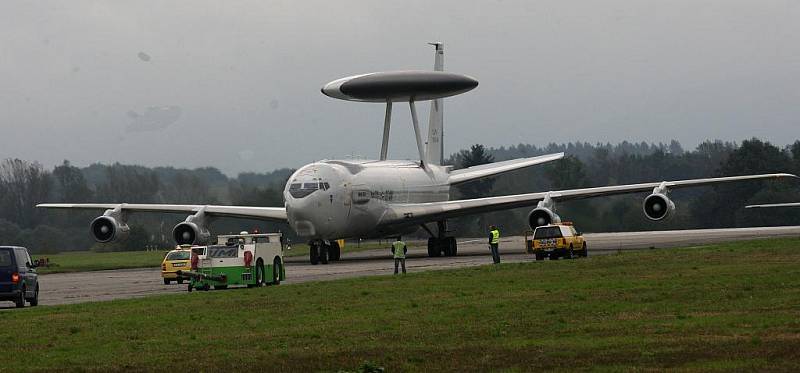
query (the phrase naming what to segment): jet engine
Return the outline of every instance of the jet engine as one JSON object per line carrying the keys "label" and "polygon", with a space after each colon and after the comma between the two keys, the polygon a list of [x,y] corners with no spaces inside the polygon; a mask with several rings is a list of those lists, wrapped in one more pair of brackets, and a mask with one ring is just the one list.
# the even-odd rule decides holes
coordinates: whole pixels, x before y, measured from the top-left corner
{"label": "jet engine", "polygon": [[105,243],[117,240],[123,240],[128,237],[130,231],[120,206],[115,209],[109,209],[103,215],[96,218],[90,223],[90,232],[95,240],[98,242]]}
{"label": "jet engine", "polygon": [[528,216],[528,222],[531,229],[535,229],[536,227],[561,222],[560,217],[556,213],[551,210],[547,208],[542,207],[538,207],[531,211]]}
{"label": "jet engine", "polygon": [[192,222],[182,222],[173,227],[173,237],[176,243],[180,245],[187,244],[194,244],[207,242],[211,236],[210,231],[204,226],[196,224]]}
{"label": "jet engine", "polygon": [[538,202],[537,207],[528,214],[528,223],[532,230],[536,228],[536,227],[561,222],[561,218],[555,213],[555,201],[551,196],[549,191],[542,200]]}
{"label": "jet engine", "polygon": [[187,244],[199,244],[208,242],[211,237],[210,230],[206,227],[209,222],[205,214],[205,207],[195,214],[188,217],[185,221],[178,224],[173,228],[173,237],[176,243],[180,245]]}
{"label": "jet engine", "polygon": [[675,205],[664,193],[653,193],[645,198],[643,202],[643,210],[646,217],[651,220],[658,221],[670,218],[674,213],[675,209]]}

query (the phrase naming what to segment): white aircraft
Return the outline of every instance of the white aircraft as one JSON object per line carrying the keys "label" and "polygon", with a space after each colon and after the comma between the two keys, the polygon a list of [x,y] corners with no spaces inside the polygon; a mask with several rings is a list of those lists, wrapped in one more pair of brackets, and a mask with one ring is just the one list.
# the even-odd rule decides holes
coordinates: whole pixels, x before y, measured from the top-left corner
{"label": "white aircraft", "polygon": [[766,204],[748,205],[744,207],[748,209],[757,208],[766,208],[787,207],[800,207],[800,203],[776,203],[774,204]]}
{"label": "white aircraft", "polygon": [[[467,76],[443,71],[443,44],[432,43],[435,47],[434,71],[407,71],[383,72],[346,77],[324,85],[322,92],[331,97],[353,101],[386,103],[386,109],[380,158],[376,160],[323,160],[303,166],[290,177],[283,192],[285,207],[257,207],[206,205],[57,203],[39,204],[44,208],[81,209],[106,209],[105,213],[91,222],[90,232],[98,242],[108,242],[128,235],[127,217],[134,212],[190,213],[186,220],[174,226],[173,235],[178,244],[205,242],[211,238],[210,223],[216,218],[231,217],[287,222],[297,235],[310,242],[310,260],[313,265],[339,259],[340,249],[335,240],[353,238],[378,238],[408,234],[422,228],[429,234],[428,251],[429,256],[457,255],[457,245],[454,237],[448,235],[446,220],[456,217],[528,206],[534,207],[528,215],[528,224],[533,227],[561,221],[556,212],[556,202],[629,193],[652,192],[643,201],[643,215],[652,220],[662,220],[674,213],[675,205],[666,195],[673,189],[737,181],[797,177],[790,174],[763,174],[574,189],[458,200],[450,200],[451,188],[456,185],[514,170],[560,159],[563,153],[499,162],[456,170],[443,164],[443,98],[463,93],[476,87],[479,82]],[[393,102],[409,103],[420,161],[387,160],[392,107]],[[415,102],[432,99],[426,141],[422,140]]]}

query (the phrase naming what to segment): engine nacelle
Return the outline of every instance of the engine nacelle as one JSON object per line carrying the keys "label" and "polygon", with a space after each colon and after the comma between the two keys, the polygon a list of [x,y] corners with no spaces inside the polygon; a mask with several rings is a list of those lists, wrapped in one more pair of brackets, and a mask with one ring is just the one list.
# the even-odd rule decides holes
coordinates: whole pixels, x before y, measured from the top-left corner
{"label": "engine nacelle", "polygon": [[207,227],[213,219],[205,214],[206,207],[203,207],[193,215],[188,216],[185,221],[176,225],[173,229],[173,237],[176,243],[180,245],[189,244],[200,244],[208,242],[211,237],[210,231]]}
{"label": "engine nacelle", "polygon": [[665,194],[659,193],[653,193],[645,198],[643,202],[643,210],[646,217],[651,220],[656,221],[664,220],[673,216],[675,209],[675,205]]}
{"label": "engine nacelle", "polygon": [[178,224],[173,228],[173,237],[176,243],[180,245],[189,244],[200,244],[208,242],[211,237],[210,231],[205,226],[196,224],[197,223],[185,221]]}
{"label": "engine nacelle", "polygon": [[129,236],[130,229],[126,222],[125,222],[107,214],[96,218],[90,223],[90,231],[94,239],[98,242],[105,243],[118,240],[123,240]]}
{"label": "engine nacelle", "polygon": [[547,208],[542,207],[538,207],[531,211],[528,216],[528,222],[531,229],[535,229],[536,227],[561,222],[560,217],[556,213],[551,210]]}

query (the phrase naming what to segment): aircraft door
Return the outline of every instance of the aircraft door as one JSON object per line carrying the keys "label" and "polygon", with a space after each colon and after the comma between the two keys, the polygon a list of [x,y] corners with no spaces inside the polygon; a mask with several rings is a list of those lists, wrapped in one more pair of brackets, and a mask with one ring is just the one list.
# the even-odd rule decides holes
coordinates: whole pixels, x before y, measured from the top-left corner
{"label": "aircraft door", "polygon": [[396,201],[400,203],[408,203],[409,198],[408,197],[408,192],[407,185],[405,177],[401,176],[400,179],[400,183],[398,193],[398,197]]}
{"label": "aircraft door", "polygon": [[342,200],[344,205],[347,212],[346,213],[347,217],[349,217],[352,203],[352,189],[349,183],[344,183],[343,186],[343,196]]}

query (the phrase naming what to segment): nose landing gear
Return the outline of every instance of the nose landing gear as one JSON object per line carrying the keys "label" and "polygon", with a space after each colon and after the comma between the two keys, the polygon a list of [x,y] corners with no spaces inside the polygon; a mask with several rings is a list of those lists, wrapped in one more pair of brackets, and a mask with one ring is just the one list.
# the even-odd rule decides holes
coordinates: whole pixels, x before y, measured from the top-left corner
{"label": "nose landing gear", "polygon": [[320,240],[317,240],[309,242],[309,257],[311,265],[324,264],[328,264],[329,261],[337,261],[340,259],[341,251],[339,244],[335,241],[327,242]]}

